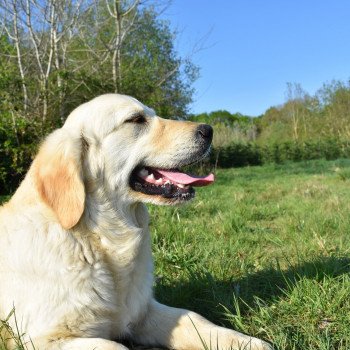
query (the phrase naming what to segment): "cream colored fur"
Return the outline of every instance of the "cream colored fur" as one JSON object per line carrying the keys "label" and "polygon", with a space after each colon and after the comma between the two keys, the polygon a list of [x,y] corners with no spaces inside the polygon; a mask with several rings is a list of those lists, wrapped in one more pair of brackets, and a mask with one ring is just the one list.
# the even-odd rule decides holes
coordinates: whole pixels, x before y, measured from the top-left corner
{"label": "cream colored fur", "polygon": [[[0,209],[0,318],[4,320],[14,307],[18,326],[29,348],[31,339],[36,349],[47,350],[108,350],[127,349],[116,341],[127,337],[140,344],[187,350],[204,348],[201,339],[214,349],[271,349],[266,343],[231,330],[216,326],[195,313],[162,305],[155,301],[152,294],[153,272],[147,209],[142,202],[166,204],[166,200],[132,191],[129,186],[130,173],[139,163],[164,168],[172,168],[180,163],[192,152],[198,151],[193,137],[197,124],[165,120],[156,116],[154,111],[131,97],[111,94],[98,97],[74,110],[62,128],[55,131],[44,141],[26,177],[10,201]],[[147,118],[147,125],[138,125],[129,120],[139,112]],[[10,320],[12,328],[16,329],[13,316]]]}

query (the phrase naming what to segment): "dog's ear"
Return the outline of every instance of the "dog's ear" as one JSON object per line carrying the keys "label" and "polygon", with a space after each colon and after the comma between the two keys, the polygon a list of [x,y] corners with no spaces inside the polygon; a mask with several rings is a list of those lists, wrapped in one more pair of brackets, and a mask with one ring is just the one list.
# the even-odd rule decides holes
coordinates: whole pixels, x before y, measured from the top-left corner
{"label": "dog's ear", "polygon": [[82,176],[82,167],[81,163],[82,153],[82,140],[79,138],[75,138],[70,135],[63,129],[59,129],[50,135],[43,144],[37,157],[34,162],[36,177],[36,184],[40,195],[42,199],[54,212],[63,228],[69,229],[77,224],[84,211],[85,199],[85,191]]}

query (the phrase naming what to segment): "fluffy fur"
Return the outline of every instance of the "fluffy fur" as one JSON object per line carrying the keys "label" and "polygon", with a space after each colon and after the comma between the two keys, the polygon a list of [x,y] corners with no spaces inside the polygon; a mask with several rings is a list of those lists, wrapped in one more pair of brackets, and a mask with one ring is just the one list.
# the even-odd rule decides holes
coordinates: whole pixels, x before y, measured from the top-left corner
{"label": "fluffy fur", "polygon": [[[158,196],[150,196],[133,191],[129,185],[131,173],[139,163],[161,168],[172,168],[188,163],[194,157],[199,157],[200,149],[194,135],[198,124],[166,120],[156,116],[154,111],[128,96],[110,94],[98,97],[74,110],[62,128],[55,131],[44,141],[26,177],[11,200],[0,209],[0,318],[4,320],[14,307],[18,326],[29,348],[34,344],[36,349],[47,350],[112,350],[127,349],[116,340],[129,337],[136,343],[188,350],[203,348],[202,340],[214,349],[272,349],[265,342],[213,324],[193,312],[168,307],[155,301],[152,294],[153,272],[147,209],[143,203],[170,204],[168,200]],[[147,121],[141,125],[132,119],[140,114]],[[9,322],[16,329],[13,316]],[[7,346],[14,346],[9,339]]]}

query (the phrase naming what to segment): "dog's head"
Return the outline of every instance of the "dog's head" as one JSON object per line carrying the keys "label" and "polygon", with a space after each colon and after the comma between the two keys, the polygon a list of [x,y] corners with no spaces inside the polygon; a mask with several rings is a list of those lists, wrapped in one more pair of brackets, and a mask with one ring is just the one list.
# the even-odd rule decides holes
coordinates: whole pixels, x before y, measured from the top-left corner
{"label": "dog's head", "polygon": [[84,210],[86,192],[102,191],[110,200],[114,197],[127,203],[143,201],[158,204],[174,204],[184,202],[194,197],[194,186],[202,186],[213,182],[213,176],[195,177],[180,172],[178,168],[197,162],[209,152],[213,133],[212,128],[204,124],[163,119],[155,115],[154,111],[133,98],[121,95],[111,94],[98,97],[80,106],[71,113],[63,127],[51,134],[44,143],[34,164],[39,192],[44,201],[55,211],[62,226],[69,229],[77,223]]}

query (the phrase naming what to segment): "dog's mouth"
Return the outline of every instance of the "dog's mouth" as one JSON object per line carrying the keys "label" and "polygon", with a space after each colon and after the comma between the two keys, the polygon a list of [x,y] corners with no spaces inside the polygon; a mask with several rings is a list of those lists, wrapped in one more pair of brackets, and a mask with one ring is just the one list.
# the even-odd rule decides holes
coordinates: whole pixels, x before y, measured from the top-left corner
{"label": "dog's mouth", "polygon": [[167,170],[169,169],[160,169],[149,167],[138,167],[133,172],[130,179],[130,185],[133,190],[151,196],[160,196],[169,200],[177,200],[184,201],[192,199],[195,195],[195,191],[193,187],[207,186],[214,182],[214,175],[210,174],[206,176],[193,176],[175,169]]}

